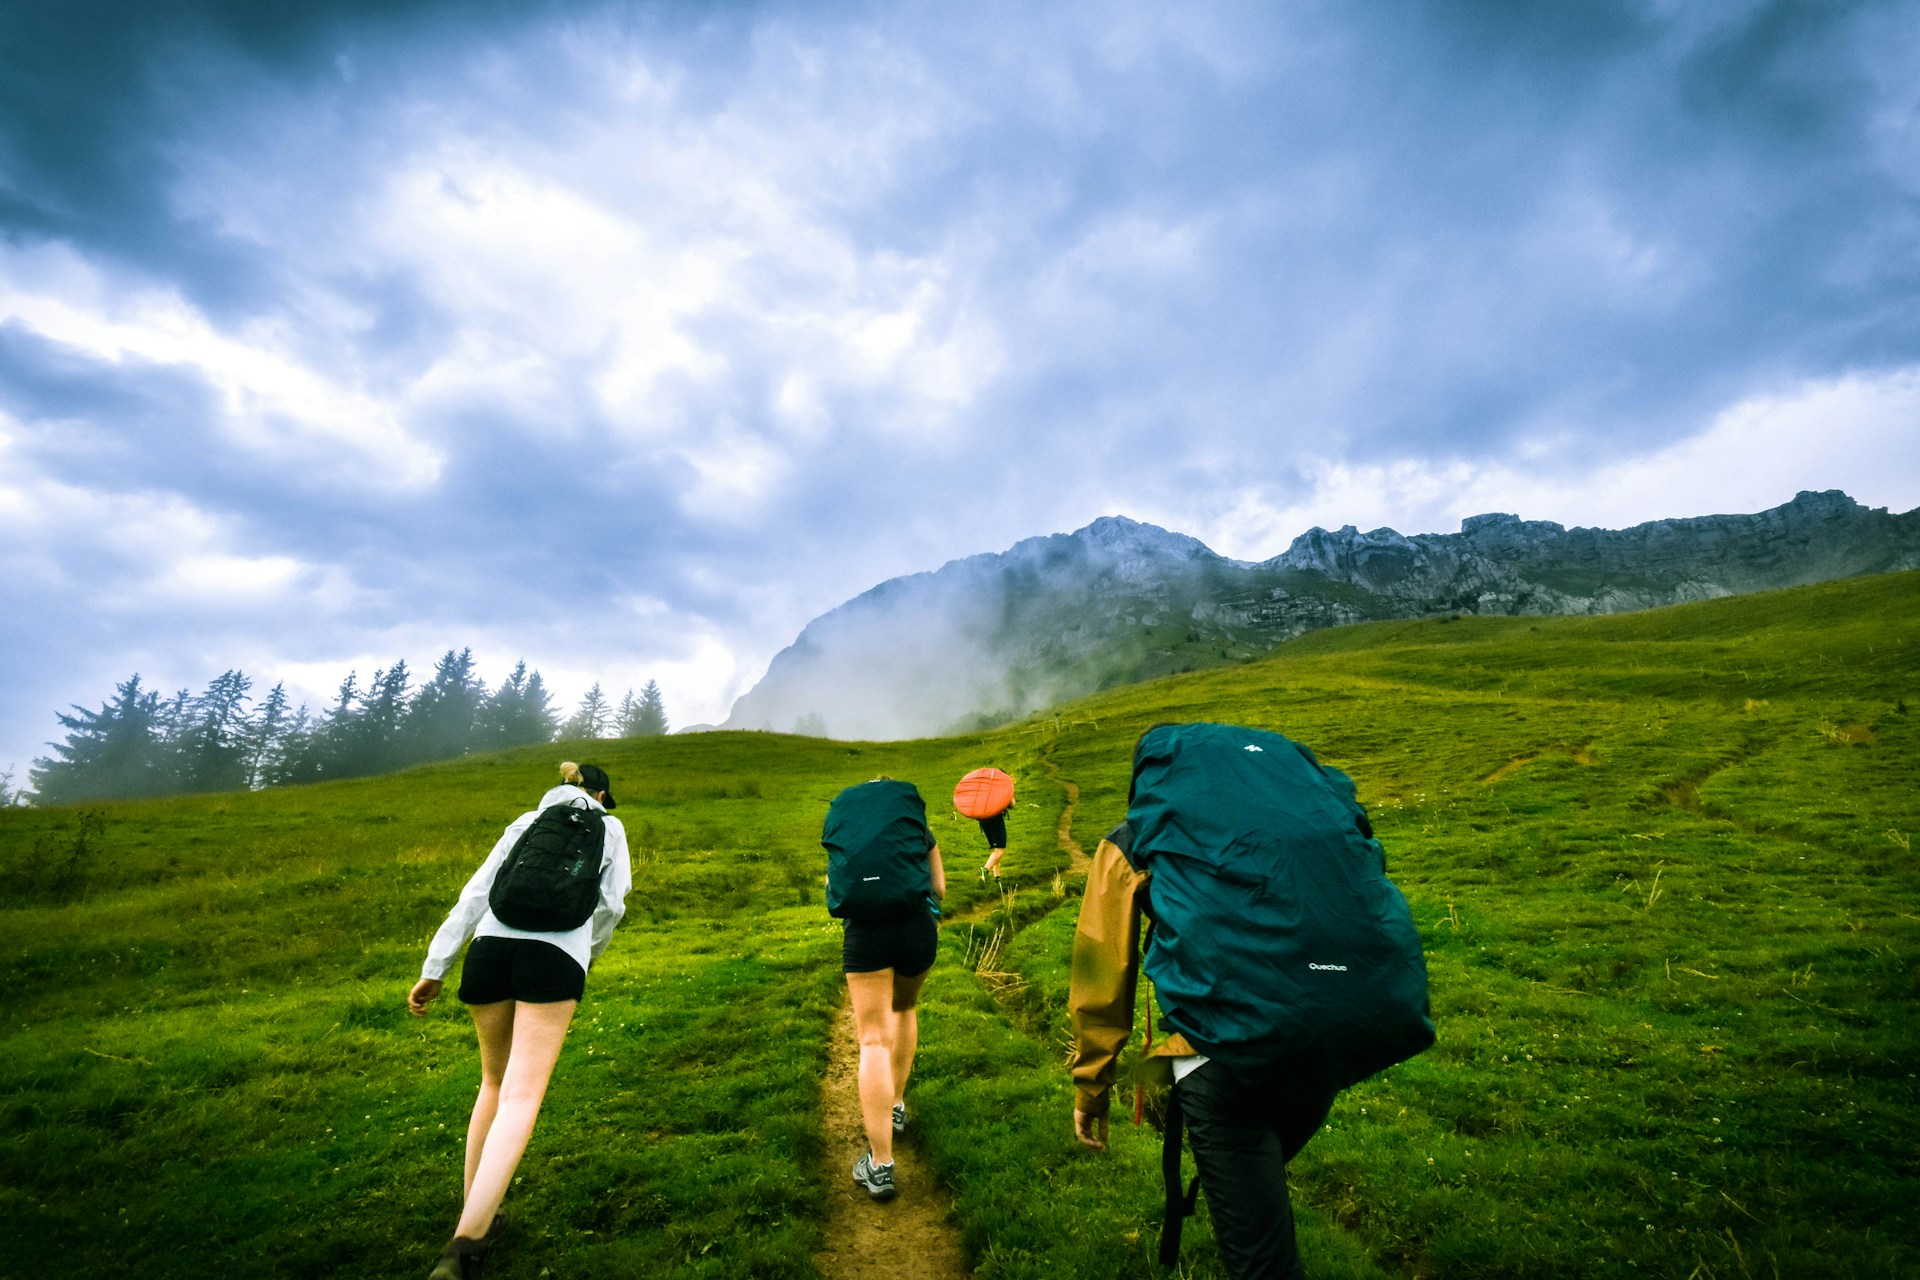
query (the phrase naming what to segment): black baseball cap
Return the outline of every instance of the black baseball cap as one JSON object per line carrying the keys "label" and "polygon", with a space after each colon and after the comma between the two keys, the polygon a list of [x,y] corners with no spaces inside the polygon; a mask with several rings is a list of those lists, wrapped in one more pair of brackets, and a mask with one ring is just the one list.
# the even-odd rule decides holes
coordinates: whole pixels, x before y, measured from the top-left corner
{"label": "black baseball cap", "polygon": [[590,793],[604,793],[604,808],[610,811],[616,808],[617,804],[611,790],[610,779],[604,769],[592,764],[582,764],[578,766],[581,781],[578,785]]}

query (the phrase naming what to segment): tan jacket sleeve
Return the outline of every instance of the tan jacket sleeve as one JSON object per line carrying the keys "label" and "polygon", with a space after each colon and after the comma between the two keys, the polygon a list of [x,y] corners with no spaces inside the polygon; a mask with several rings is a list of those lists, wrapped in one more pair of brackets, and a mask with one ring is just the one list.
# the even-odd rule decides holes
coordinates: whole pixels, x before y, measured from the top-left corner
{"label": "tan jacket sleeve", "polygon": [[1071,1070],[1078,1110],[1097,1116],[1107,1113],[1117,1060],[1131,1034],[1139,957],[1140,897],[1148,875],[1133,870],[1116,845],[1102,839],[1089,869],[1073,945],[1069,1005],[1075,1044]]}

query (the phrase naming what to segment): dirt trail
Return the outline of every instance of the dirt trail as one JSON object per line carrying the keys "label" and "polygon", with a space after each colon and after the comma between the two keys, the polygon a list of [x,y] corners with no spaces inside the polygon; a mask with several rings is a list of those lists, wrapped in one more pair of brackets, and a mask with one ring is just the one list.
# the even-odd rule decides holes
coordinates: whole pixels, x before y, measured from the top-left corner
{"label": "dirt trail", "polygon": [[[891,1280],[956,1280],[973,1275],[949,1216],[951,1197],[926,1171],[914,1142],[910,1112],[908,1133],[895,1141],[896,1180],[901,1192],[891,1201],[875,1202],[851,1179],[852,1166],[867,1147],[860,1116],[856,1084],[858,1053],[851,1008],[843,1005],[833,1037],[823,1099],[827,1179],[830,1189],[826,1233],[829,1245],[813,1259],[827,1280],[853,1280],[857,1277],[887,1277]],[[909,1086],[908,1106],[913,1107],[913,1090]]]}
{"label": "dirt trail", "polygon": [[[910,1117],[908,1133],[893,1144],[900,1195],[891,1201],[875,1202],[851,1178],[851,1168],[867,1146],[859,1110],[856,1082],[858,1048],[850,1006],[842,1004],[831,1046],[823,1096],[826,1176],[829,1187],[827,1247],[813,1258],[826,1280],[852,1280],[856,1277],[885,1277],[889,1280],[959,1280],[972,1275],[950,1216],[951,1196],[926,1172],[915,1143]],[[1054,742],[1049,742],[1039,761],[1046,776],[1063,788],[1066,799],[1055,829],[1056,843],[1069,857],[1072,872],[1085,875],[1091,860],[1071,833],[1080,793],[1079,784],[1063,775],[1053,760]],[[991,911],[996,904],[987,903],[960,917],[949,917],[948,927]]]}
{"label": "dirt trail", "polygon": [[1083,876],[1090,866],[1090,859],[1082,847],[1072,835],[1072,825],[1079,800],[1080,789],[1077,783],[1062,774],[1053,758],[1054,748],[1057,744],[1057,738],[1049,742],[1041,758],[1042,770],[1048,778],[1063,788],[1066,798],[1056,826],[1055,836],[1058,847],[1069,854],[1071,870]]}

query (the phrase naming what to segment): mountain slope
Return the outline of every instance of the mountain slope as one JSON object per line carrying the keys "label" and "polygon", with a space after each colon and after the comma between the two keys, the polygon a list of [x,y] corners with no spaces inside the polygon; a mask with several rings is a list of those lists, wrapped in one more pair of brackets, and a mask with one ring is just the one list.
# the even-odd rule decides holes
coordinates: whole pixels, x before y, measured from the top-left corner
{"label": "mountain slope", "polygon": [[1607,614],[1920,566],[1920,510],[1895,516],[1830,491],[1801,493],[1791,502],[1761,513],[1661,520],[1622,530],[1575,528],[1498,513],[1471,517],[1457,534],[1402,535],[1392,530],[1310,529],[1280,555],[1256,565],[1221,557],[1196,539],[1121,517],[1104,517],[1072,534],[1028,539],[1001,553],[968,557],[933,571],[890,580],[816,619],[771,663],[767,675],[737,702],[723,728],[809,729],[843,738],[894,738],[994,723],[1115,685],[1243,660],[1304,631],[1359,621],[1444,614],[1571,615]]}
{"label": "mountain slope", "polygon": [[[963,738],[857,745],[747,732],[599,741],[589,755],[616,779],[636,870],[627,916],[593,972],[513,1194],[514,1218],[488,1275],[816,1280],[829,1202],[859,1151],[833,1139],[820,1086],[844,995],[839,932],[820,904],[820,820],[837,789],[881,772],[916,783],[948,860],[948,910],[909,1095],[917,1150],[946,1187],[973,1266],[1002,1280],[1153,1280],[1162,1194],[1157,1133],[1116,1118],[1105,1156],[1074,1145],[1062,1041],[1080,877],[1059,833],[1089,849],[1125,813],[1131,742],[1156,720],[1221,719],[1287,732],[1354,777],[1423,936],[1439,1040],[1432,1050],[1348,1091],[1289,1171],[1304,1254],[1319,1280],[1813,1276],[1870,1279],[1920,1274],[1920,1172],[1909,1136],[1920,1116],[1911,1047],[1920,1041],[1920,785],[1920,573],[1905,572],[1606,618],[1428,618],[1314,632],[1255,662],[1109,690],[1050,715]],[[0,1037],[0,1253],[20,1276],[80,1280],[138,1269],[159,1280],[230,1274],[357,1280],[424,1272],[459,1207],[460,1141],[478,1074],[471,1025],[450,996],[419,1021],[402,1004],[433,928],[502,825],[543,791],[560,751],[547,745],[389,775],[259,792],[0,811],[0,968],[10,994]],[[992,762],[1020,779],[1002,886],[981,882],[984,841],[943,799],[962,772]],[[1222,1277],[1204,1198],[1181,1251],[1183,1276]]]}

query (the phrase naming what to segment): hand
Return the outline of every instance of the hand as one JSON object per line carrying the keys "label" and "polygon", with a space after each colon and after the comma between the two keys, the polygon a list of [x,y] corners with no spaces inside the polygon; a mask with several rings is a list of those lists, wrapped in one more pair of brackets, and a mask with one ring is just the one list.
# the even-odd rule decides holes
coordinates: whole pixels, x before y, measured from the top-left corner
{"label": "hand", "polygon": [[443,989],[443,982],[438,979],[422,978],[414,986],[407,997],[407,1001],[410,1014],[415,1017],[424,1016],[430,1003],[440,995]]}
{"label": "hand", "polygon": [[1098,1151],[1106,1151],[1109,1129],[1109,1119],[1107,1115],[1093,1116],[1076,1108],[1074,1112],[1075,1136],[1082,1145]]}

